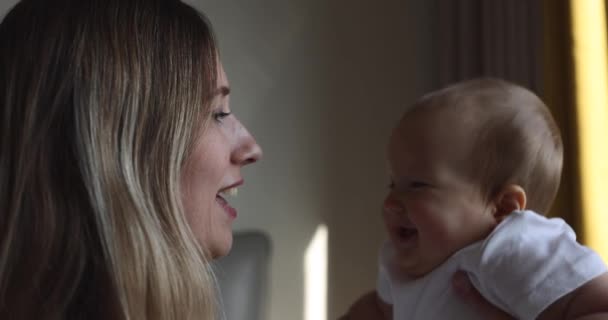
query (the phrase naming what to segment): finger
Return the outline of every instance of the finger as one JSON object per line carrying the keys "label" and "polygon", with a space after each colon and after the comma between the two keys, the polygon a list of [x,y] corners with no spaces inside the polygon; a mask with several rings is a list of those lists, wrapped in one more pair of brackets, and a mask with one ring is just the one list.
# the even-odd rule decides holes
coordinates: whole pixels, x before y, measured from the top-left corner
{"label": "finger", "polygon": [[471,283],[468,276],[465,272],[459,271],[454,274],[452,281],[453,287],[455,291],[467,304],[472,305],[485,319],[500,320],[514,320],[514,318],[497,307],[488,302]]}
{"label": "finger", "polygon": [[356,314],[363,314],[367,316],[372,316],[378,315],[379,311],[377,303],[375,290],[365,294],[360,297],[351,308],[352,312]]}
{"label": "finger", "polygon": [[381,310],[378,305],[377,300],[377,296],[375,291],[372,291],[365,294],[360,297],[352,304],[347,313],[344,320],[371,320],[382,319],[384,318]]}

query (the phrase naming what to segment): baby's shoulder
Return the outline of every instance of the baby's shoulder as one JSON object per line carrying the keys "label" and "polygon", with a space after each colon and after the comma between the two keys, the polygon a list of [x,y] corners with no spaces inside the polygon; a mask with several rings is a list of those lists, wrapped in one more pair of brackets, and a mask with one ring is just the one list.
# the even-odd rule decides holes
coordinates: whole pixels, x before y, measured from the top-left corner
{"label": "baby's shoulder", "polygon": [[482,243],[478,248],[476,258],[470,261],[475,272],[472,281],[487,298],[520,316],[527,315],[538,315],[542,310],[562,296],[575,289],[605,271],[606,267],[599,256],[592,250],[578,243],[574,231],[564,220],[557,218],[548,218],[530,211],[516,211],[504,220]]}
{"label": "baby's shoulder", "polygon": [[546,253],[557,244],[565,242],[572,243],[576,243],[576,235],[572,228],[561,218],[548,218],[532,211],[514,211],[500,223],[484,241],[481,247],[484,256],[502,256],[511,257],[521,255],[527,255],[534,252],[535,256],[541,253]]}

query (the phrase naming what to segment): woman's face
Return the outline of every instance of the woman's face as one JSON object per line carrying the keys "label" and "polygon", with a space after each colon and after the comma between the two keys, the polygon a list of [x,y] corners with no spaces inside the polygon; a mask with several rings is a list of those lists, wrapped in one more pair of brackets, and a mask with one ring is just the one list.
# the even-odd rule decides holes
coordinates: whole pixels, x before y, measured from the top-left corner
{"label": "woman's face", "polygon": [[213,258],[219,257],[228,253],[232,244],[232,223],[237,216],[237,212],[228,202],[228,197],[236,193],[236,188],[243,184],[243,180],[241,176],[241,168],[245,165],[255,162],[261,157],[262,152],[256,141],[230,110],[228,80],[221,64],[219,65],[218,86],[211,108],[213,118],[204,132],[195,142],[193,151],[186,163],[182,176],[183,203],[187,220],[200,245]]}

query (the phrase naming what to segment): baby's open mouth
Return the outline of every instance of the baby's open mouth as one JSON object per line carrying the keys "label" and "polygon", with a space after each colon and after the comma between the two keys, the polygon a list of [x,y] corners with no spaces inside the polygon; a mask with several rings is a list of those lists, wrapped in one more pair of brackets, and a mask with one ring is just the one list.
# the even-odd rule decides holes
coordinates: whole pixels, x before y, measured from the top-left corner
{"label": "baby's open mouth", "polygon": [[393,233],[393,237],[394,244],[398,247],[402,249],[409,249],[413,247],[417,243],[418,235],[418,230],[414,227],[399,226],[394,229]]}
{"label": "baby's open mouth", "polygon": [[413,228],[399,227],[398,229],[398,233],[399,237],[404,238],[408,238],[412,236],[418,234],[417,229]]}

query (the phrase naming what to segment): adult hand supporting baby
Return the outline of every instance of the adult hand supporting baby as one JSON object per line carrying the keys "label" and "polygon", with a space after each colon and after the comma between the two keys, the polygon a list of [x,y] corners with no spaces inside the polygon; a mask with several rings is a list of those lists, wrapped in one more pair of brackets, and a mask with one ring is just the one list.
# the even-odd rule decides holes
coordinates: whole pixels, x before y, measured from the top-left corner
{"label": "adult hand supporting baby", "polygon": [[477,311],[484,319],[499,320],[514,320],[514,318],[500,309],[488,302],[471,283],[467,274],[462,271],[457,271],[452,278],[452,283],[454,290],[460,298],[462,298],[464,302],[474,307]]}
{"label": "adult hand supporting baby", "polygon": [[386,319],[384,314],[381,309],[376,291],[371,291],[364,294],[355,301],[350,307],[346,314],[339,318],[338,320],[380,320],[384,319],[389,320],[391,319]]}
{"label": "adult hand supporting baby", "polygon": [[[493,305],[484,298],[475,288],[471,283],[465,272],[460,271],[455,273],[452,280],[453,287],[458,296],[466,303],[475,308],[482,318],[492,320],[514,320],[516,319]],[[337,320],[392,320],[392,317],[383,312],[376,291],[371,291],[364,294],[355,301],[350,307],[346,314]]]}

